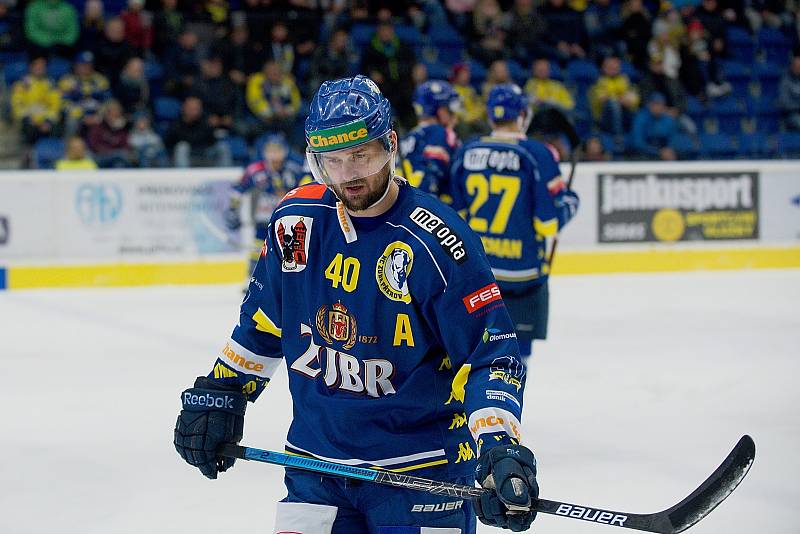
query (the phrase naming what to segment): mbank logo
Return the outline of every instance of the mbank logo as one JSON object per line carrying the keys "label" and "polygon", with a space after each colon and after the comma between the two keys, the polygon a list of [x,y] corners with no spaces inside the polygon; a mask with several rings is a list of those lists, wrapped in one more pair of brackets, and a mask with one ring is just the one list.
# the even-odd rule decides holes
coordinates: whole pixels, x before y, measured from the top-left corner
{"label": "mbank logo", "polygon": [[504,333],[500,330],[495,328],[485,328],[484,332],[482,337],[483,343],[516,338],[517,336],[516,332]]}

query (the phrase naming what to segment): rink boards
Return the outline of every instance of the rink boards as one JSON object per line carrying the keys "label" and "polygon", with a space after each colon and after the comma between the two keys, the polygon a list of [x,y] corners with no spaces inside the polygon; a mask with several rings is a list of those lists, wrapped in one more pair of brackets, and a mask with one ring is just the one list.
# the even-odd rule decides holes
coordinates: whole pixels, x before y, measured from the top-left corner
{"label": "rink boards", "polygon": [[[226,228],[221,214],[227,206],[230,183],[239,178],[241,169],[217,169],[78,172],[37,171],[0,173],[0,289],[47,287],[118,286],[233,283],[245,280],[250,241],[248,227],[237,233]],[[580,212],[560,236],[553,273],[575,274],[800,267],[800,161],[739,161],[713,162],[579,164],[572,186],[581,197]],[[516,247],[497,236],[494,250],[512,254]],[[568,163],[561,166],[565,178],[569,173]]]}

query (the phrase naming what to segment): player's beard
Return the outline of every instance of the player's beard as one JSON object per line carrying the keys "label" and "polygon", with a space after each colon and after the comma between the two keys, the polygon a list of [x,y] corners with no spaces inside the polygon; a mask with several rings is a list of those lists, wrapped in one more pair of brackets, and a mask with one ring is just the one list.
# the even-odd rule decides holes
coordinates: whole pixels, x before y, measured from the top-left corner
{"label": "player's beard", "polygon": [[[365,178],[361,178],[340,184],[332,184],[333,191],[339,199],[349,211],[354,212],[365,210],[371,207],[383,198],[389,186],[390,177],[391,159],[381,170],[374,174]],[[364,190],[360,192],[350,193],[346,188],[363,186]]]}

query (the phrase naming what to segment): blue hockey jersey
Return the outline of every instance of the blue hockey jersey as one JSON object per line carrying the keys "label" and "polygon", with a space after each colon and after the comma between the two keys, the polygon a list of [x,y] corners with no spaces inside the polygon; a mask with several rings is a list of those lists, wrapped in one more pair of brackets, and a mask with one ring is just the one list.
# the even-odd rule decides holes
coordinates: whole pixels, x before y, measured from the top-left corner
{"label": "blue hockey jersey", "polygon": [[542,143],[520,136],[505,135],[480,137],[465,144],[455,157],[452,170],[452,188],[455,208],[464,211],[468,224],[480,237],[501,291],[523,292],[544,281],[549,273],[547,258],[547,239],[555,236],[571,218],[577,209],[577,194],[566,189],[557,163],[550,149]]}
{"label": "blue hockey jersey", "polygon": [[252,217],[256,225],[267,225],[274,208],[287,192],[300,185],[304,172],[300,164],[291,159],[286,159],[281,169],[272,169],[265,160],[259,160],[247,166],[241,178],[233,187],[233,195],[238,196],[252,192]]}
{"label": "blue hockey jersey", "polygon": [[525,372],[510,319],[477,237],[454,211],[431,196],[402,182],[397,201],[384,215],[368,218],[351,217],[326,186],[315,184],[300,187],[288,193],[272,215],[268,237],[241,307],[239,322],[219,356],[209,377],[243,389],[251,401],[256,399],[283,358],[287,364],[294,417],[286,440],[286,451],[358,466],[373,466],[401,472],[433,467],[461,477],[469,472],[480,447],[519,440]]}
{"label": "blue hockey jersey", "polygon": [[447,203],[451,203],[451,195],[449,191],[449,171],[453,156],[460,144],[455,132],[438,124],[431,124],[414,128],[400,143],[401,162],[398,171],[411,185],[440,198]]}

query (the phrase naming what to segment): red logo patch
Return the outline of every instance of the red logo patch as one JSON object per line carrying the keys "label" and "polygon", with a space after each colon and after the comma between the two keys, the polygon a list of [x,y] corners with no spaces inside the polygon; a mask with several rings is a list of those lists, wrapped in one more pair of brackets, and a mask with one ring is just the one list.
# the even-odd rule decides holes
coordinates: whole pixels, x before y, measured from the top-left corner
{"label": "red logo patch", "polygon": [[496,283],[492,283],[473,292],[462,299],[468,313],[471,314],[490,303],[501,299],[501,293]]}
{"label": "red logo patch", "polygon": [[327,186],[320,184],[311,184],[307,185],[301,186],[290,191],[285,195],[281,201],[282,202],[287,199],[295,198],[314,199],[321,199],[324,195],[327,189]]}

